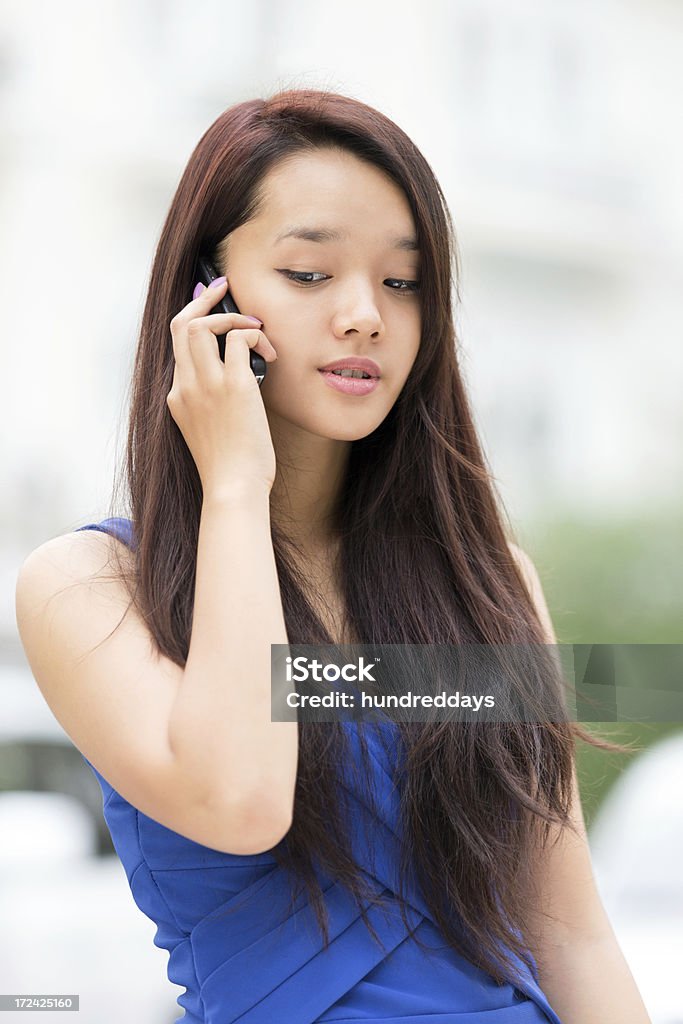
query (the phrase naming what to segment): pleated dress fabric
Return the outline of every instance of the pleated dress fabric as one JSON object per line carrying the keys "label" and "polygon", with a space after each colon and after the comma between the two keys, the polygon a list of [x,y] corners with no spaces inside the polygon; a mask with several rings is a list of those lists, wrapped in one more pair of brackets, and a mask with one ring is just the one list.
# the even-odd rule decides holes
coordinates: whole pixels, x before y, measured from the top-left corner
{"label": "pleated dress fabric", "polygon": [[[85,759],[99,781],[103,796],[103,813],[137,907],[158,926],[153,943],[169,952],[168,979],[185,990],[176,1000],[185,1012],[175,1024],[351,1024],[356,1021],[399,1024],[562,1024],[540,987],[537,973],[515,957],[518,973],[516,984],[498,985],[493,978],[448,947],[416,885],[407,887],[407,928],[398,908],[399,806],[392,765],[391,723],[387,722],[365,731],[373,773],[374,809],[355,772],[340,772],[348,796],[347,813],[354,858],[374,894],[383,896],[383,906],[364,905],[382,945],[369,933],[354,897],[341,885],[316,867],[328,914],[330,944],[326,950],[308,896],[302,893],[290,907],[291,880],[269,851],[247,856],[219,852],[176,833],[135,808]],[[136,541],[130,519],[111,518],[79,527],[113,534],[134,550]],[[353,757],[360,760],[358,724],[343,721]],[[415,925],[425,952],[408,933]]]}

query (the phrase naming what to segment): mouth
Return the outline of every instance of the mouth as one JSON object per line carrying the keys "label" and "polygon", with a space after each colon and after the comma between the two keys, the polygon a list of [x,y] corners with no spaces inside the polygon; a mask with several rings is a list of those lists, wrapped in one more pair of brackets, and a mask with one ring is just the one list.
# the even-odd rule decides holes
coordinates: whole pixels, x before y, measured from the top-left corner
{"label": "mouth", "polygon": [[372,359],[354,355],[350,355],[333,361],[318,369],[323,373],[332,373],[336,377],[369,380],[378,380],[381,376],[381,367]]}
{"label": "mouth", "polygon": [[380,384],[380,378],[367,375],[359,377],[337,373],[329,370],[321,369],[318,370],[326,385],[340,393],[353,396],[370,395]]}
{"label": "mouth", "polygon": [[356,370],[352,372],[339,370],[332,370],[321,368],[318,372],[325,374],[330,373],[336,377],[340,377],[347,379],[378,380],[380,375],[373,375],[363,371],[358,371]]}

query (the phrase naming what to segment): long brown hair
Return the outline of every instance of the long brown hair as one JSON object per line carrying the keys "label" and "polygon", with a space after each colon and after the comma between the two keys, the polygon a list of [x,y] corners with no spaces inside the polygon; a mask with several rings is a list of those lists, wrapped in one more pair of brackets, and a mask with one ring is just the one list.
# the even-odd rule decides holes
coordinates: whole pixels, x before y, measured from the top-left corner
{"label": "long brown hair", "polygon": [[[452,297],[458,281],[458,256],[452,222],[442,190],[423,154],[392,120],[360,101],[327,91],[296,89],[236,104],[220,115],[199,140],[182,175],[161,232],[153,262],[133,370],[125,470],[128,495],[126,514],[134,523],[137,562],[132,580],[118,567],[161,652],[183,667],[190,641],[202,489],[195,463],[166,403],[175,367],[169,321],[188,301],[196,280],[196,259],[201,250],[216,254],[224,237],[258,213],[264,175],[286,155],[319,147],[340,147],[377,166],[403,189],[415,221],[422,258],[421,286],[422,336],[414,366],[393,408],[375,431],[352,444],[349,467],[336,510],[336,532],[341,542],[337,569],[350,625],[361,642],[396,644],[544,644],[543,631],[508,542],[513,537],[478,439],[459,366]],[[567,825],[576,738],[611,748],[570,721],[555,723],[412,723],[399,726],[405,756],[400,777],[401,876],[414,869],[428,907],[450,945],[503,983],[510,967],[506,948],[530,964],[527,922],[533,891],[532,854],[554,823]],[[327,914],[313,862],[347,885],[359,901],[367,892],[344,829],[336,769],[348,756],[340,723],[300,723],[298,772],[292,828],[272,853],[309,894],[327,945]],[[288,636],[291,643],[333,642],[310,603],[289,539],[270,525]]]}

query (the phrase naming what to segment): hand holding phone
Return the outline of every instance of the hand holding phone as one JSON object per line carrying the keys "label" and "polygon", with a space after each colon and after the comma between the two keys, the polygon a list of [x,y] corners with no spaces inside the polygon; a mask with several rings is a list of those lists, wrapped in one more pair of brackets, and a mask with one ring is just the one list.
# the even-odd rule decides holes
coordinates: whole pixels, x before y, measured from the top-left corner
{"label": "hand holding phone", "polygon": [[[204,497],[240,493],[254,489],[270,491],[275,478],[276,460],[265,406],[258,386],[254,384],[254,364],[250,366],[246,356],[258,348],[258,358],[265,364],[278,358],[275,350],[255,321],[237,311],[211,312],[218,303],[224,304],[227,286],[224,278],[217,286],[205,288],[172,318],[170,325],[175,362],[172,385],[166,400],[171,416],[180,430],[197,467]],[[217,358],[216,339],[218,329],[231,336],[222,360]]]}
{"label": "hand holding phone", "polygon": [[[198,279],[208,287],[213,280],[220,276],[208,257],[200,255],[198,259]],[[257,379],[260,387],[266,374],[266,361],[252,349],[249,354],[251,368]],[[220,312],[233,313],[239,313],[239,311],[229,290],[228,290],[223,298],[216,304]],[[217,336],[219,356],[224,363],[225,357],[225,349],[226,333]]]}

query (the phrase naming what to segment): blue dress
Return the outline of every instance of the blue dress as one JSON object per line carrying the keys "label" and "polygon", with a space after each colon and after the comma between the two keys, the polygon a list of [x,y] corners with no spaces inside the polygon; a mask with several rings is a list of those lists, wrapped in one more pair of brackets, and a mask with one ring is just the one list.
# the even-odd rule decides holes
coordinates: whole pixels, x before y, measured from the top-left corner
{"label": "blue dress", "polygon": [[[186,1013],[175,1024],[307,1024],[367,1022],[401,1024],[562,1024],[539,986],[535,963],[533,975],[518,958],[518,983],[499,986],[492,977],[452,950],[445,942],[416,886],[408,887],[407,921],[430,951],[424,951],[409,935],[395,899],[365,911],[382,943],[383,949],[367,930],[354,898],[342,885],[317,869],[328,912],[330,946],[325,951],[314,913],[305,894],[300,895],[288,914],[291,882],[269,851],[253,855],[237,855],[217,851],[176,833],[135,808],[84,758],[98,779],[103,795],[103,813],[138,908],[157,925],[154,944],[169,951],[168,978],[186,990],[177,1000]],[[366,735],[375,774],[373,784],[379,815],[370,812],[364,792],[350,789],[352,851],[373,891],[387,898],[399,891],[398,796],[392,781],[391,745],[378,741],[379,730],[392,725],[385,723]],[[134,549],[132,524],[129,519],[112,518],[80,527],[113,534]],[[360,755],[355,722],[344,722],[354,756]]]}

